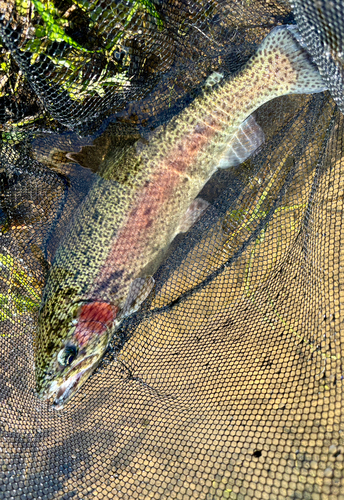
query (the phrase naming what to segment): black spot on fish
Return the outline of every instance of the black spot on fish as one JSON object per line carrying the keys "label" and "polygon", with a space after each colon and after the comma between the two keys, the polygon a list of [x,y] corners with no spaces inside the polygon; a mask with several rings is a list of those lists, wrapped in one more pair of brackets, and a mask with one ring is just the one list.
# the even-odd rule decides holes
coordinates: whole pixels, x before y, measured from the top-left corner
{"label": "black spot on fish", "polygon": [[118,283],[114,283],[110,286],[109,293],[113,295],[117,293],[119,289],[119,287]]}
{"label": "black spot on fish", "polygon": [[124,271],[122,270],[117,270],[112,273],[105,278],[102,282],[101,286],[95,290],[94,295],[96,296],[103,291],[105,291],[109,293],[114,294],[118,291],[119,287],[118,281],[122,278]]}
{"label": "black spot on fish", "polygon": [[112,275],[113,279],[117,279],[122,277],[124,272],[123,270],[119,270],[115,271]]}
{"label": "black spot on fish", "polygon": [[109,292],[112,294],[116,294],[120,287],[119,286],[119,282],[123,275],[124,271],[122,270],[118,270],[116,271],[110,275],[107,281],[109,286]]}
{"label": "black spot on fish", "polygon": [[55,346],[54,342],[49,342],[49,344],[47,346],[47,352],[50,353],[52,352]]}

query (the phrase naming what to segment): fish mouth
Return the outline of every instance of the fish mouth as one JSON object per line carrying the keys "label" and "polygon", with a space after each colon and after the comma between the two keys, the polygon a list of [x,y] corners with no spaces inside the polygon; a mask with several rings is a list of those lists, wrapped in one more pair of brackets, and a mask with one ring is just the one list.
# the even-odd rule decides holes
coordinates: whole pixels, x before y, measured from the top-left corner
{"label": "fish mouth", "polygon": [[53,408],[57,410],[62,409],[69,400],[78,390],[81,386],[88,378],[98,365],[100,360],[99,356],[92,355],[82,360],[69,371],[63,378],[63,382],[56,381],[52,383],[44,398],[47,399],[54,397],[52,404]]}

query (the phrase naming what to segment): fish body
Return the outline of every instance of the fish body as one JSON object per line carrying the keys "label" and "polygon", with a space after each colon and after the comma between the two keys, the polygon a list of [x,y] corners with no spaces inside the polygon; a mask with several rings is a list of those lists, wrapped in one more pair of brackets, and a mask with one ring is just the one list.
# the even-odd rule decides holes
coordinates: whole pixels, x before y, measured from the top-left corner
{"label": "fish body", "polygon": [[86,199],[80,205],[56,254],[50,270],[40,309],[38,334],[35,342],[37,391],[41,399],[53,398],[55,408],[62,408],[98,365],[115,331],[124,317],[135,311],[149,294],[154,282],[146,273],[155,271],[159,264],[162,252],[179,232],[184,230],[200,208],[199,200],[193,201],[216,169],[238,165],[254,152],[264,140],[263,132],[251,115],[261,105],[278,96],[295,93],[311,93],[325,90],[321,77],[297,39],[299,35],[295,27],[277,27],[265,38],[255,54],[239,74],[212,92],[203,94],[159,132],[144,146],[139,144],[133,163],[135,174],[124,184],[97,178]]}

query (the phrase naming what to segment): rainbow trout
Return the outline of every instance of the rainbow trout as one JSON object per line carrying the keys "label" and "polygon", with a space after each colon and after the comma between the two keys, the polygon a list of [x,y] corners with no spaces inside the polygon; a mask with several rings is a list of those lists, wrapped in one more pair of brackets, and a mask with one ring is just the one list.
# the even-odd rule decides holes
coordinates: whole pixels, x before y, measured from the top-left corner
{"label": "rainbow trout", "polygon": [[38,330],[35,342],[35,366],[38,395],[44,399],[50,399],[56,408],[62,408],[81,386],[98,365],[114,333],[123,319],[137,310],[151,291],[154,281],[150,275],[157,269],[162,249],[166,248],[180,231],[185,231],[207,205],[196,197],[204,185],[217,169],[238,165],[254,152],[263,142],[264,134],[251,115],[262,104],[278,96],[296,93],[316,93],[326,89],[317,70],[300,44],[299,34],[294,26],[275,28],[263,41],[255,54],[235,77],[208,93],[204,93],[154,136],[146,145],[138,144],[136,155],[132,160],[132,175],[123,184],[98,178],[76,212],[51,265],[40,309]]}

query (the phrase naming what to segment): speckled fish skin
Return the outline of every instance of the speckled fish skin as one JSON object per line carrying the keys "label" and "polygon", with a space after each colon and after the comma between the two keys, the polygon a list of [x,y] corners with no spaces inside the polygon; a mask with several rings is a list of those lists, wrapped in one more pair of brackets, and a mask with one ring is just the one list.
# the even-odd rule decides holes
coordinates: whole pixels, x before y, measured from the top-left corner
{"label": "speckled fish skin", "polygon": [[325,90],[321,77],[297,41],[299,35],[295,27],[280,27],[274,29],[263,41],[258,50],[239,74],[212,92],[202,95],[151,139],[133,161],[133,175],[124,184],[98,179],[77,211],[52,264],[44,293],[40,311],[38,332],[35,342],[37,392],[42,399],[51,399],[56,408],[62,408],[96,368],[123,317],[132,281],[144,277],[147,266],[154,271],[158,264],[161,252],[173,239],[178,232],[184,213],[217,168],[236,164],[228,158],[228,152],[241,125],[262,104],[276,97],[287,94],[320,92]]}

